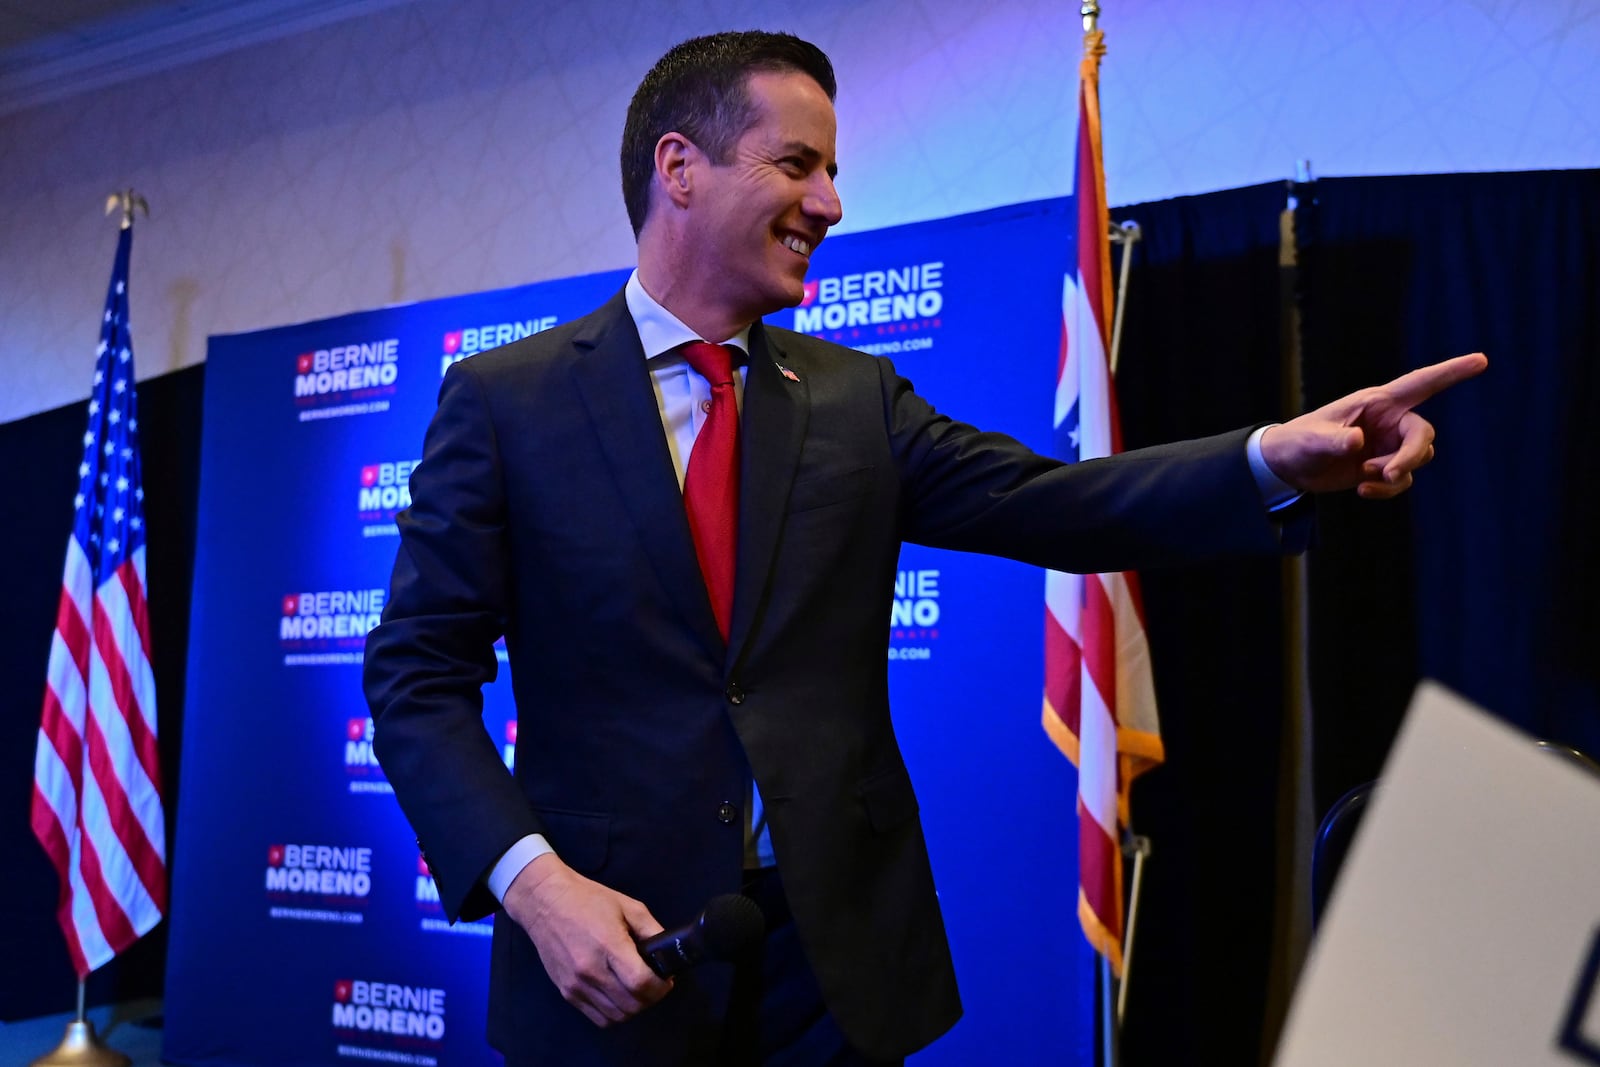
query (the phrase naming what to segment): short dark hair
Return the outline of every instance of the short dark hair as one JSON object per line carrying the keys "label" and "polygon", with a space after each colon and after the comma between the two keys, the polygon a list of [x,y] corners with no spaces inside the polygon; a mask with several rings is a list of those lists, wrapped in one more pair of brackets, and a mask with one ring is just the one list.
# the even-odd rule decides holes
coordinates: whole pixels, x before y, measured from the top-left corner
{"label": "short dark hair", "polygon": [[744,31],[720,33],[686,40],[670,49],[642,80],[628,108],[621,149],[622,188],[630,222],[637,238],[648,213],[656,144],[667,132],[681,132],[718,164],[728,163],[739,137],[754,125],[757,119],[745,85],[750,74],[761,72],[797,72],[810,76],[833,101],[836,95],[836,82],[830,59],[818,47],[788,33]]}

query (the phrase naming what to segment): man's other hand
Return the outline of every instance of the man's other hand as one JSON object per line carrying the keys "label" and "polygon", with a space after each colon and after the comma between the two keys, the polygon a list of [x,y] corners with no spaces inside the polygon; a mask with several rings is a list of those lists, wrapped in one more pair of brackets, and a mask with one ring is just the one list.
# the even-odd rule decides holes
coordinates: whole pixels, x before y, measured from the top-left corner
{"label": "man's other hand", "polygon": [[1384,385],[1361,390],[1267,430],[1260,440],[1263,460],[1280,479],[1303,492],[1327,492],[1353,488],[1365,499],[1389,499],[1407,490],[1413,482],[1413,472],[1434,458],[1434,427],[1413,410],[1421,402],[1452,385],[1481,373],[1489,364],[1483,353],[1473,353],[1414,370]]}
{"label": "man's other hand", "polygon": [[600,1028],[625,1020],[662,999],[673,985],[650,970],[636,947],[636,940],[653,936],[663,929],[642,903],[578,874],[550,852],[529,863],[513,880],[503,899],[504,908],[533,941],[546,971],[565,999]]}

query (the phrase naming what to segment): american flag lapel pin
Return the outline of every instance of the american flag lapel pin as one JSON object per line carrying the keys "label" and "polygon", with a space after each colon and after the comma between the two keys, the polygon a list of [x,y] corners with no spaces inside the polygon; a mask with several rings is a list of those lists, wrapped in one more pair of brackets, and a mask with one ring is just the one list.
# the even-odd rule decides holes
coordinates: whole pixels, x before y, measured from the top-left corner
{"label": "american flag lapel pin", "polygon": [[793,370],[781,364],[776,364],[777,368],[783,377],[798,384],[800,380]]}

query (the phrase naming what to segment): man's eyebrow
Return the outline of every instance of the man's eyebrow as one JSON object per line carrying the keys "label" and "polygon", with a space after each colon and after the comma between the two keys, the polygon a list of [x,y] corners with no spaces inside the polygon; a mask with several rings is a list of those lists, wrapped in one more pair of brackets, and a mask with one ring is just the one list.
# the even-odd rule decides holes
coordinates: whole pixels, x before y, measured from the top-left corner
{"label": "man's eyebrow", "polygon": [[[814,147],[804,141],[788,141],[779,148],[782,153],[799,155],[809,163],[814,164],[822,159],[822,154]],[[829,163],[826,168],[830,178],[836,178],[838,173],[837,163]]]}

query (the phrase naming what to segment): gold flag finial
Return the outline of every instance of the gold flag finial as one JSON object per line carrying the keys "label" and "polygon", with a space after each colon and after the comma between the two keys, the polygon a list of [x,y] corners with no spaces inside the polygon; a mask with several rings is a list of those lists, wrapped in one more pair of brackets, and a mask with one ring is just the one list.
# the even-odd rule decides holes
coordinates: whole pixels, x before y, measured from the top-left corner
{"label": "gold flag finial", "polygon": [[1094,0],[1081,0],[1080,11],[1084,33],[1094,32],[1097,28],[1097,23],[1100,13],[1099,4]]}
{"label": "gold flag finial", "polygon": [[114,192],[108,196],[104,213],[108,215],[115,209],[120,207],[121,213],[120,229],[130,229],[133,224],[134,215],[136,210],[142,211],[146,218],[150,214],[147,201],[130,188]]}

